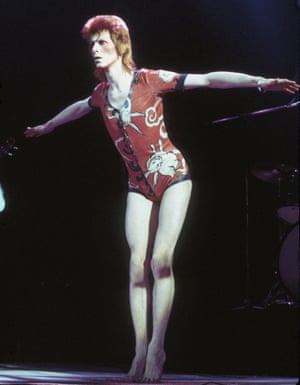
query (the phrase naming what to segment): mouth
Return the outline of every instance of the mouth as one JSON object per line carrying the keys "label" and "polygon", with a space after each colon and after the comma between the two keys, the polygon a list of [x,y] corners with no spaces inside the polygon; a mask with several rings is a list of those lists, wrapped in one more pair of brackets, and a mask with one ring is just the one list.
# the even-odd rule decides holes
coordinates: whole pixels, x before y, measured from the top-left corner
{"label": "mouth", "polygon": [[98,62],[102,60],[102,58],[100,57],[94,57],[94,62]]}

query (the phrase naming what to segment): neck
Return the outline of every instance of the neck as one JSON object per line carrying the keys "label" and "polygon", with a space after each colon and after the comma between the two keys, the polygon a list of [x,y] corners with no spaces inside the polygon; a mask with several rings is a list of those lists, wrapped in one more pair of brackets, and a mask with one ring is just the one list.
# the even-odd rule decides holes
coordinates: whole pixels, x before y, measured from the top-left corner
{"label": "neck", "polygon": [[105,74],[107,81],[108,82],[110,86],[118,88],[120,90],[125,87],[126,87],[128,83],[131,79],[132,74],[124,69],[124,67],[122,63],[121,56],[117,61],[112,64],[109,68],[105,69]]}

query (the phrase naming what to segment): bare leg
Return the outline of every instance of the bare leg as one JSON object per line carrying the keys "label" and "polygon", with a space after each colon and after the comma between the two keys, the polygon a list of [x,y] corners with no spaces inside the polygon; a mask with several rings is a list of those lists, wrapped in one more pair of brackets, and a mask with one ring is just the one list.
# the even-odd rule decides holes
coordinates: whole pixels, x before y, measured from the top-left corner
{"label": "bare leg", "polygon": [[130,301],[130,306],[135,336],[135,355],[128,374],[131,380],[138,381],[142,379],[144,371],[147,352],[148,338],[147,331],[148,301],[147,294],[149,290],[149,284],[147,275],[146,260],[147,249],[149,234],[149,225],[152,206],[152,202],[148,200],[140,194],[134,193],[129,193],[127,201],[126,218],[126,236],[131,251],[130,264],[130,285],[129,289]]}
{"label": "bare leg", "polygon": [[174,298],[174,278],[172,266],[173,253],[184,222],[190,198],[192,185],[191,181],[186,181],[177,184],[167,189],[162,200],[159,213],[159,222],[155,240],[151,264],[154,278],[153,299],[153,332],[151,341],[148,348],[144,378],[144,382],[155,382],[161,377],[166,357],[164,349],[165,336]]}

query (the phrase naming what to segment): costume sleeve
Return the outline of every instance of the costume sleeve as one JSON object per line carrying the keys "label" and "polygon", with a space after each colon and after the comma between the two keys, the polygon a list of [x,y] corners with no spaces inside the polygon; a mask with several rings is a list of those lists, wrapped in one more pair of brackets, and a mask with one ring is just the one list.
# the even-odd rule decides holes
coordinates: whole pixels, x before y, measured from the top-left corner
{"label": "costume sleeve", "polygon": [[93,104],[93,99],[91,95],[88,99],[88,103],[89,107],[93,109],[98,108],[94,105]]}
{"label": "costume sleeve", "polygon": [[184,91],[184,81],[187,75],[188,74],[182,74],[170,71],[163,70],[159,69],[160,70],[143,70],[143,74],[148,85],[150,86],[154,93],[159,94],[176,91]]}
{"label": "costume sleeve", "polygon": [[99,108],[101,104],[101,101],[103,104],[103,99],[105,96],[104,91],[106,86],[107,85],[103,83],[99,83],[94,89],[91,96],[88,101],[90,107],[93,108]]}

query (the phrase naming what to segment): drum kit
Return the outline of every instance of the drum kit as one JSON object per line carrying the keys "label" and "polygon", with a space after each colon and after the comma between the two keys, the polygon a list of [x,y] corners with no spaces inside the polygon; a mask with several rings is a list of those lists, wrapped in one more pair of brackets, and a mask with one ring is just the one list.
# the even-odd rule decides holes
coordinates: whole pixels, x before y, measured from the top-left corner
{"label": "drum kit", "polygon": [[[274,304],[284,304],[294,307],[299,307],[299,278],[300,272],[299,249],[299,168],[285,164],[281,164],[266,168],[253,168],[246,171],[245,184],[246,230],[245,262],[246,268],[246,294],[242,306],[235,307],[233,310],[238,310],[250,308],[261,309],[265,309]],[[249,212],[248,207],[248,198],[249,174],[266,183],[276,185],[277,189],[278,207],[276,207],[276,220],[278,221],[279,233],[279,253],[274,264],[274,283],[263,302],[263,306],[253,306],[249,295],[250,283],[249,235],[248,232],[249,223],[248,216]],[[213,121],[212,124],[217,124],[231,121],[246,117],[262,115],[278,111],[292,109],[299,106],[300,101],[292,100],[287,104],[233,116],[227,117]]]}
{"label": "drum kit", "polygon": [[281,164],[277,167],[273,167],[265,169],[253,169],[249,172],[261,181],[275,185],[277,189],[278,207],[276,207],[276,220],[278,221],[279,253],[274,264],[274,283],[264,300],[264,309],[273,304],[286,304],[290,306],[298,306],[299,302],[299,274],[300,270],[299,251],[299,169],[285,164]]}

